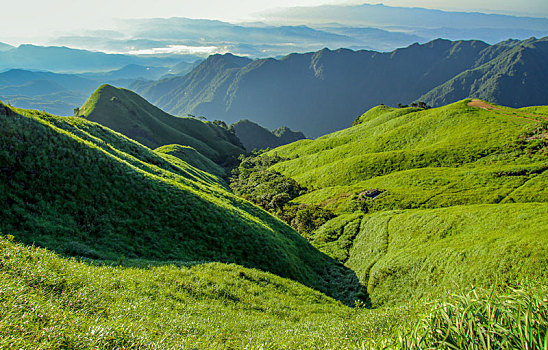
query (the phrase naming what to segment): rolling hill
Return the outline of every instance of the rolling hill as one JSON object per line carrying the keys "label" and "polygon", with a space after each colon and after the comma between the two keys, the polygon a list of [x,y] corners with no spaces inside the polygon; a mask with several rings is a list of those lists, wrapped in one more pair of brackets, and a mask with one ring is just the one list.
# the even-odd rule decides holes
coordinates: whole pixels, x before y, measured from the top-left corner
{"label": "rolling hill", "polygon": [[[520,283],[527,279],[545,281],[548,251],[548,193],[546,189],[548,169],[547,107],[516,109],[494,105],[478,100],[464,100],[453,104],[434,109],[375,107],[357,119],[352,127],[312,140],[303,140],[274,149],[260,156],[273,159],[268,172],[282,174],[308,190],[293,198],[280,213],[287,216],[291,209],[317,205],[334,213],[336,217],[305,236],[319,249],[344,263],[356,272],[361,282],[366,285],[374,306],[408,299],[427,298],[471,285],[504,287]],[[244,176],[254,179],[252,168]]]}
{"label": "rolling hill", "polygon": [[[491,45],[477,41],[452,41],[438,39],[422,45],[416,44],[387,53],[370,51],[332,50],[325,49],[314,53],[288,55],[279,60],[265,59],[252,61],[230,55],[216,55],[209,58],[188,75],[149,83],[134,84],[130,86],[160,108],[177,115],[189,113],[214,117],[231,123],[246,117],[269,129],[284,125],[315,137],[349,126],[354,119],[366,110],[382,103],[393,106],[423,100],[436,105],[451,103],[464,98],[483,98],[495,103],[507,103],[516,107],[548,103],[542,83],[546,69],[542,68],[547,56],[544,39],[517,40]],[[518,88],[516,96],[512,96],[514,87]]]}
{"label": "rolling hill", "polygon": [[155,148],[166,145],[177,144],[192,147],[205,156],[219,164],[229,164],[232,159],[245,152],[236,136],[223,126],[189,117],[176,117],[168,114],[149,103],[141,97],[129,90],[116,88],[109,85],[104,85],[95,91],[79,110],[79,115],[88,120],[97,122],[123,134],[151,148]]}
{"label": "rolling hill", "polygon": [[17,241],[48,248],[67,255],[106,260],[140,259],[146,261],[176,261],[191,264],[200,264],[213,261],[232,262],[248,267],[257,268],[299,281],[350,303],[359,291],[359,286],[351,271],[315,249],[293,230],[257,207],[229,193],[215,176],[204,172],[181,160],[175,162],[164,152],[157,153],[103,126],[81,118],[52,116],[41,112],[13,109],[1,104],[0,165],[0,201],[7,204],[0,214],[0,230],[14,236]]}
{"label": "rolling hill", "polygon": [[[383,191],[365,205],[359,200],[345,204],[348,189],[336,184],[309,183],[309,192],[295,201],[305,204],[327,197],[338,215],[311,235],[313,243],[340,263],[315,249],[289,227],[257,207],[227,191],[223,180],[192,165],[200,162],[214,170],[219,167],[192,148],[167,144],[154,151],[101,125],[82,118],[53,116],[45,113],[12,108],[0,103],[0,202],[6,204],[0,214],[0,348],[65,347],[79,349],[108,348],[277,348],[282,349],[481,348],[486,341],[499,348],[543,348],[546,344],[547,197],[545,187],[548,107],[532,107],[516,110],[469,100],[434,110],[375,108],[356,120],[353,127],[315,140],[303,140],[280,147],[260,157],[284,154],[273,167],[296,178],[310,169],[299,167],[301,157],[322,175],[320,161],[338,164],[339,175],[357,171],[365,181],[380,181]],[[406,154],[401,167],[418,172],[411,176],[396,165],[387,167],[386,178],[359,162],[341,162],[347,154],[401,159],[393,150]],[[445,202],[434,200],[434,206],[408,205],[403,210],[398,202],[407,195],[397,190],[401,183],[410,188],[408,199],[423,186],[423,192],[441,187],[448,195]],[[368,297],[359,286],[357,276],[367,285],[375,309],[365,308]],[[360,191],[371,186],[358,180],[344,180]],[[502,199],[488,193],[501,182]],[[457,297],[443,296],[458,289],[466,292]],[[468,195],[459,200],[458,189]],[[392,175],[401,182],[385,180]],[[355,307],[348,307],[331,296]]]}

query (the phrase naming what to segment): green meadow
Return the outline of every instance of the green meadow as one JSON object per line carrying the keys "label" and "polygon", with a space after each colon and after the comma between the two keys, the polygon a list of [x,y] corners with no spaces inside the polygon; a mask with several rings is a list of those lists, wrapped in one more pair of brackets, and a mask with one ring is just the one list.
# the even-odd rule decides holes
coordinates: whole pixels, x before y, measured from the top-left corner
{"label": "green meadow", "polygon": [[[0,349],[41,349],[546,349],[548,345],[548,171],[547,108],[543,107],[480,109],[464,101],[434,109],[376,107],[356,119],[352,127],[312,140],[303,140],[244,158],[228,180],[219,153],[202,151],[198,145],[172,142],[146,146],[86,117],[62,117],[0,105],[0,281]],[[92,102],[101,98],[92,96],[86,116],[101,112]],[[104,87],[101,93],[127,94]],[[218,142],[204,136],[210,148]]]}

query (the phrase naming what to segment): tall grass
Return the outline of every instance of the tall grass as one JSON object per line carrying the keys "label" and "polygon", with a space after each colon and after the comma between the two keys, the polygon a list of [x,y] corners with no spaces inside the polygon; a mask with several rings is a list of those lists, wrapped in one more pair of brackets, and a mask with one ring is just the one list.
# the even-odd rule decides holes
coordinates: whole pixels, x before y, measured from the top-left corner
{"label": "tall grass", "polygon": [[488,295],[483,294],[475,290],[465,294],[458,295],[436,305],[432,311],[420,320],[409,334],[400,334],[398,341],[400,347],[404,349],[431,349],[435,348],[472,350],[479,349],[517,349],[530,350],[534,349],[543,350],[548,349],[548,291],[545,287],[529,291],[517,289],[506,295],[498,295],[493,292]]}

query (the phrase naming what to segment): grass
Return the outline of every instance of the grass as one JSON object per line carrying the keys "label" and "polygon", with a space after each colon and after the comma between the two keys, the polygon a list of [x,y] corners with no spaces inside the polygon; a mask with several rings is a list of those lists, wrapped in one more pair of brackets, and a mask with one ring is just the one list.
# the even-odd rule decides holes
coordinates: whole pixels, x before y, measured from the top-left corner
{"label": "grass", "polygon": [[0,349],[34,348],[39,349],[174,349],[178,348],[213,349],[367,349],[452,348],[444,343],[462,344],[468,338],[477,344],[483,339],[494,344],[512,344],[508,348],[525,349],[524,345],[513,340],[528,339],[530,345],[540,340],[545,343],[548,307],[546,287],[538,286],[505,294],[491,294],[480,289],[431,302],[416,301],[395,307],[374,309],[351,308],[299,283],[268,273],[232,264],[212,263],[201,264],[152,266],[140,268],[117,266],[96,266],[59,256],[47,250],[13,243],[10,236],[0,238]]}
{"label": "grass", "polygon": [[412,299],[425,298],[442,294],[446,291],[461,291],[472,285],[489,288],[496,285],[502,289],[519,284],[529,279],[544,281],[548,279],[546,268],[548,264],[548,223],[546,219],[548,205],[543,203],[515,203],[517,204],[460,206],[448,208],[424,210],[387,211],[365,216],[362,220],[359,231],[353,240],[346,265],[354,270],[367,289],[373,305],[379,305]]}
{"label": "grass", "polygon": [[18,241],[48,248],[66,255],[108,260],[129,259],[143,259],[161,261],[217,261],[238,264],[268,271],[297,280],[352,304],[357,291],[361,288],[351,271],[315,249],[295,231],[259,208],[227,191],[214,177],[180,160],[172,163],[169,159],[104,127],[81,118],[61,118],[33,111],[15,110],[20,113],[0,118],[0,202],[7,204],[0,212],[0,229],[14,235]]}
{"label": "grass", "polygon": [[[219,178],[226,176],[225,170],[208,158],[204,156],[193,148],[189,146],[173,145],[166,145],[155,149],[155,152],[177,158],[205,172],[216,176]],[[170,157],[170,162],[175,163],[177,161]]]}
{"label": "grass", "polygon": [[[539,117],[532,118],[531,112],[541,113],[546,107],[519,109],[495,106],[500,110],[485,110],[468,105],[468,99],[447,106],[426,110],[410,108],[397,109],[384,106],[375,107],[357,119],[352,127],[316,139],[297,142],[268,151],[265,156],[277,156],[282,160],[270,167],[270,171],[278,171],[308,189],[307,193],[292,200],[294,204],[320,205],[339,215],[307,237],[319,249],[350,267],[367,288],[369,300],[374,306],[396,303],[411,299],[432,298],[449,290],[461,291],[471,285],[508,287],[530,278],[546,281],[548,216],[547,172],[548,168],[548,140],[538,136],[546,132],[545,122]],[[358,194],[378,189],[380,194],[373,199],[360,199]]]}
{"label": "grass", "polygon": [[[301,284],[268,273],[231,264],[211,263],[186,266],[163,266],[140,268],[93,266],[60,257],[45,250],[14,244],[2,237],[0,244],[0,346],[4,349],[15,348],[82,349],[103,348],[107,349],[214,348],[293,349],[357,347],[365,333],[373,337],[373,332],[387,331],[393,326],[387,319],[397,319],[404,308],[384,311],[354,310]],[[385,321],[374,320],[379,314],[388,317]],[[363,330],[369,323],[377,328]]]}
{"label": "grass", "polygon": [[[323,204],[340,214],[307,236],[316,249],[291,228],[259,208],[229,192],[220,177],[197,168],[195,164],[214,166],[193,152],[173,145],[154,151],[107,128],[81,118],[62,118],[35,111],[0,109],[0,203],[7,203],[0,213],[0,231],[14,235],[0,239],[0,348],[95,349],[153,349],[176,348],[214,349],[304,349],[545,348],[547,344],[548,202],[546,196],[546,140],[532,137],[544,131],[543,123],[471,108],[464,102],[429,111],[378,109],[360,118],[354,127],[316,140],[304,140],[270,151],[285,158],[269,168],[306,184],[310,192],[292,201]],[[382,190],[378,196],[360,204],[355,194],[372,189]]]}
{"label": "grass", "polygon": [[399,343],[402,348],[411,349],[420,349],[428,347],[451,349],[544,349],[548,348],[548,335],[547,331],[548,317],[547,309],[548,305],[548,297],[545,291],[529,293],[519,290],[514,290],[508,295],[497,295],[493,293],[485,295],[474,290],[466,294],[455,296],[436,305],[432,312],[418,322],[409,337],[401,337]]}

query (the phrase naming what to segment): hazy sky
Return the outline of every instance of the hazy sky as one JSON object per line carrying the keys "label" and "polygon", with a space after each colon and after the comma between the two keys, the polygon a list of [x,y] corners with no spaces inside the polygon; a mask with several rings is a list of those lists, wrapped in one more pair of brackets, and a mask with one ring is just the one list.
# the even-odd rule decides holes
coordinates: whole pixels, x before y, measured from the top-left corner
{"label": "hazy sky", "polygon": [[23,42],[44,43],[54,36],[64,35],[76,30],[85,29],[107,29],[112,27],[114,18],[180,17],[217,19],[229,21],[246,21],[253,20],[253,14],[274,7],[307,6],[326,4],[382,3],[394,6],[421,7],[466,11],[481,10],[485,12],[513,13],[517,15],[533,15],[539,17],[548,17],[548,0],[412,0],[355,1],[345,0],[279,0],[275,2],[264,0],[130,0],[38,0],[0,0],[0,8],[2,8],[2,28],[0,32],[0,41],[16,45]]}

